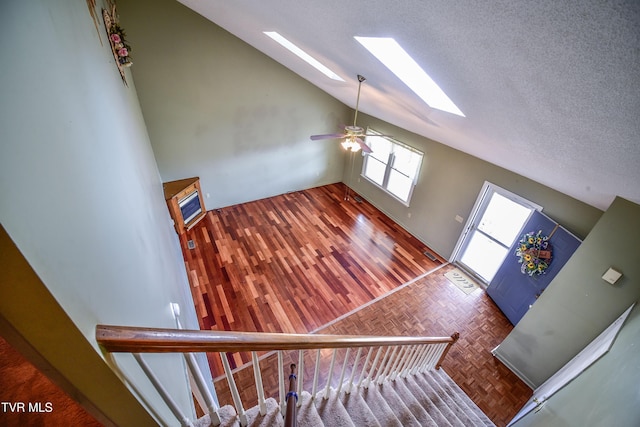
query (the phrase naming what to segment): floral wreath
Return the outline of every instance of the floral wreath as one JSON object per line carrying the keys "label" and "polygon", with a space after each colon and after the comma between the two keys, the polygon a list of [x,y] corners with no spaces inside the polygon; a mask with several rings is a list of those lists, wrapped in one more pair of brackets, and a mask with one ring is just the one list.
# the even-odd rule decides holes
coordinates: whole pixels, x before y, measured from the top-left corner
{"label": "floral wreath", "polygon": [[532,231],[523,235],[519,242],[515,255],[519,257],[518,261],[521,265],[521,273],[531,276],[544,274],[550,265],[552,258],[552,249],[549,240],[551,236],[543,236],[541,230],[537,232]]}

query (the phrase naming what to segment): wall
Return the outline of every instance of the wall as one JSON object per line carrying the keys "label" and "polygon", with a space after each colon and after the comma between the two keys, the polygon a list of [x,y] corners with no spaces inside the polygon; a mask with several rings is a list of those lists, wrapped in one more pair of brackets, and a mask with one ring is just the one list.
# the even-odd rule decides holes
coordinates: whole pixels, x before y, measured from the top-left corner
{"label": "wall", "polygon": [[[481,188],[485,180],[504,188],[542,206],[544,213],[557,221],[574,234],[581,238],[585,237],[602,214],[600,210],[528,179],[479,159],[364,114],[358,115],[359,126],[369,126],[425,152],[420,176],[408,208],[360,176],[362,165],[362,157],[357,155],[353,171],[345,165],[345,179],[356,191],[437,252],[446,257],[450,256]],[[454,218],[457,214],[464,218],[463,223],[457,223]]]}
{"label": "wall", "polygon": [[119,1],[121,19],[134,46],[134,74],[143,111],[162,179],[166,181],[199,175],[208,210],[297,190],[341,181],[344,158],[336,141],[310,142],[309,135],[334,132],[351,114],[347,107],[255,49],[174,0]]}
{"label": "wall", "polygon": [[346,162],[336,141],[309,142],[309,134],[334,132],[338,124],[350,121],[354,112],[245,43],[178,3],[164,0],[158,2],[125,0],[120,2],[121,19],[135,45],[133,70],[143,111],[162,178],[168,180],[198,175],[201,179],[207,210],[342,180],[349,183],[366,198],[441,255],[449,257],[464,225],[453,219],[458,214],[466,219],[484,181],[488,180],[544,206],[546,213],[580,237],[584,237],[599,218],[601,211],[530,180],[448,147],[363,114],[359,116],[358,125],[370,125],[426,152],[425,163],[410,209],[404,206],[366,182],[357,182],[362,160],[358,155],[353,175],[349,177],[350,162]]}
{"label": "wall", "polygon": [[[128,73],[128,86],[124,85],[116,68],[103,25],[96,30],[85,0],[2,1],[0,12],[0,44],[4,59],[0,82],[3,91],[0,106],[0,221],[30,265],[96,353],[101,353],[94,339],[96,323],[165,327],[175,326],[169,307],[169,302],[177,302],[185,309],[193,306],[180,288],[187,280],[183,262],[177,253],[175,237],[163,196],[161,181],[139,105],[133,80]],[[173,391],[180,406],[186,411],[192,408],[183,362],[178,354],[147,357],[164,384]],[[161,417],[170,425],[177,423],[130,356],[120,355],[115,360]],[[31,307],[26,300],[15,322],[27,321]],[[40,329],[36,336],[46,335],[47,324],[28,325]],[[103,23],[98,4],[98,23]],[[65,349],[65,342],[61,342],[59,350]],[[100,382],[92,386],[99,390]]]}
{"label": "wall", "polygon": [[623,326],[609,351],[579,376],[551,397],[537,413],[531,412],[513,426],[518,427],[562,427],[603,426],[634,427],[640,425],[640,395],[637,390],[640,382],[640,364],[638,364],[638,355],[637,346],[640,341],[640,306],[636,306]]}
{"label": "wall", "polygon": [[[499,357],[524,379],[535,387],[540,385],[566,363],[606,328],[634,302],[640,299],[640,258],[636,244],[640,239],[640,205],[617,197],[581,245],[537,301],[498,348]],[[622,272],[624,276],[614,285],[610,285],[600,278],[610,266]]]}

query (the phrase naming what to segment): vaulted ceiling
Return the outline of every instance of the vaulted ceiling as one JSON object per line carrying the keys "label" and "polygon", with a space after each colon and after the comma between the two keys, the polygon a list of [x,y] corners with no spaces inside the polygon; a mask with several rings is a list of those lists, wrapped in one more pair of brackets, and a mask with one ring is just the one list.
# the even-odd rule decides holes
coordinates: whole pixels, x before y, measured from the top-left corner
{"label": "vaulted ceiling", "polygon": [[[357,73],[366,76],[360,100],[360,111],[520,174],[601,209],[606,209],[616,194],[640,204],[640,2],[592,0],[558,1],[553,0],[529,1],[523,0],[475,1],[387,0],[312,1],[286,0],[179,0],[184,4],[264,53],[347,105],[356,107]],[[355,40],[354,36],[393,37],[439,85],[462,111],[465,117],[432,109]],[[263,31],[276,31],[313,56],[345,80],[341,82],[328,78],[264,35]]]}

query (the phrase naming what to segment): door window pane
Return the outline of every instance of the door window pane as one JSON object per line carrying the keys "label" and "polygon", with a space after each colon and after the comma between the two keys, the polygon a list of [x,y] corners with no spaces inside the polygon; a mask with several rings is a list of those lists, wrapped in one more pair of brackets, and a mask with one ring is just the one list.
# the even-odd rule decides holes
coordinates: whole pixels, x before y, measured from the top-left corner
{"label": "door window pane", "polygon": [[517,236],[522,226],[528,218],[531,211],[530,209],[503,196],[497,193],[493,193],[484,214],[481,219],[477,228],[506,246],[509,247]]}
{"label": "door window pane", "polygon": [[508,249],[497,243],[478,231],[473,231],[467,248],[461,258],[460,261],[474,271],[478,275],[487,282],[491,281],[507,254]]}

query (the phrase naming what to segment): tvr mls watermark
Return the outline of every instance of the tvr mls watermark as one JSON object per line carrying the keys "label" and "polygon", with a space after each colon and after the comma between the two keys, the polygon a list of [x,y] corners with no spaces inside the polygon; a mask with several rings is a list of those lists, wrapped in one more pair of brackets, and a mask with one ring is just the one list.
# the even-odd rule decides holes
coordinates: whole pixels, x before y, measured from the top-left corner
{"label": "tvr mls watermark", "polygon": [[2,413],[48,413],[53,412],[53,406],[52,402],[7,402],[4,401],[0,402],[1,408]]}

